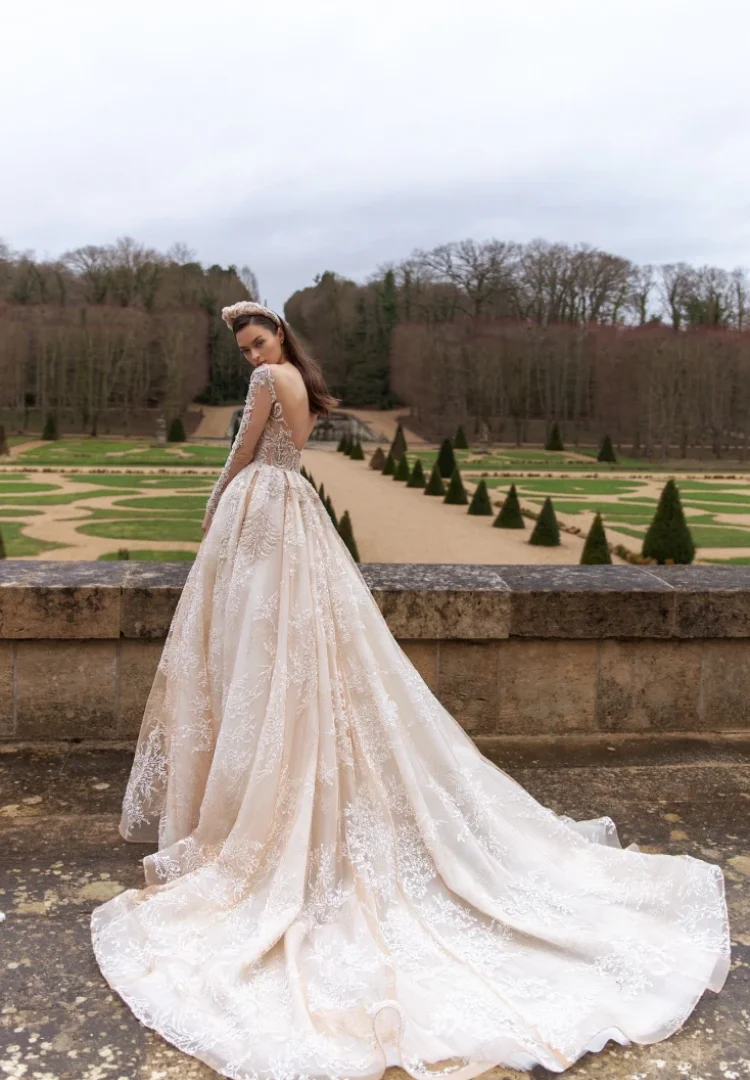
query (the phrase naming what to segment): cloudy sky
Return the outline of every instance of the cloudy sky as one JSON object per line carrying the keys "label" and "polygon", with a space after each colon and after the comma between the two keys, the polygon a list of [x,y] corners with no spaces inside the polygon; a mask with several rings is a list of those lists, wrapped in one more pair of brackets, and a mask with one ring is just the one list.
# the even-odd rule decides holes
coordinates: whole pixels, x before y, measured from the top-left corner
{"label": "cloudy sky", "polygon": [[164,251],[177,241],[187,244],[202,263],[251,265],[268,302],[276,306],[326,268],[362,280],[380,265],[408,256],[414,249],[465,238],[585,242],[641,262],[685,261],[723,266],[750,265],[750,5],[741,0],[518,0],[203,0],[68,0],[27,0],[3,11],[0,75],[0,238],[16,250],[53,258],[71,247],[129,236]]}

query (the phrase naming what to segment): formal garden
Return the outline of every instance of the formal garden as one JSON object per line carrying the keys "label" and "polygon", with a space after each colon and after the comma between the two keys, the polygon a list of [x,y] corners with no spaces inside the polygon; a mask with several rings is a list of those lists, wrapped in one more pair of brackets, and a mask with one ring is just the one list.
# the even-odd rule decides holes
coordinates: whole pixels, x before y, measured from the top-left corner
{"label": "formal garden", "polygon": [[[697,474],[616,456],[606,437],[598,448],[565,450],[554,425],[545,448],[470,447],[461,428],[439,445],[410,449],[400,422],[390,446],[369,447],[343,435],[336,449],[352,463],[328,488],[315,476],[318,466],[330,462],[331,449],[309,447],[304,451],[302,473],[319,493],[335,526],[357,560],[378,561],[377,545],[362,557],[355,534],[366,510],[361,507],[354,522],[344,504],[363,478],[358,468],[381,474],[383,484],[392,482],[464,512],[503,532],[512,529],[525,546],[509,557],[498,544],[498,561],[548,562],[545,550],[568,543],[567,562],[685,562],[750,563],[750,480],[741,470]],[[0,556],[14,558],[77,558],[86,559],[193,560],[198,549],[206,502],[228,447],[179,441],[158,445],[143,439],[69,437],[34,441],[16,435],[6,442],[13,455],[0,458]],[[419,504],[411,501],[410,512],[419,517]],[[383,515],[382,499],[372,514]],[[419,561],[410,550],[403,557]]]}

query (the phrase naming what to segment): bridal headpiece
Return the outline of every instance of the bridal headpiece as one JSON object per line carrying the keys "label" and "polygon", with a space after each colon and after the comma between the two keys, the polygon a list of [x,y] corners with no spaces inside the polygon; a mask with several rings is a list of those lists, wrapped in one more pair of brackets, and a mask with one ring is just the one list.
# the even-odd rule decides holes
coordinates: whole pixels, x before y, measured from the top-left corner
{"label": "bridal headpiece", "polygon": [[281,319],[278,314],[271,309],[258,303],[250,301],[240,301],[230,306],[223,307],[221,313],[222,318],[230,329],[232,329],[234,320],[240,315],[262,315],[268,317],[280,327],[281,325]]}

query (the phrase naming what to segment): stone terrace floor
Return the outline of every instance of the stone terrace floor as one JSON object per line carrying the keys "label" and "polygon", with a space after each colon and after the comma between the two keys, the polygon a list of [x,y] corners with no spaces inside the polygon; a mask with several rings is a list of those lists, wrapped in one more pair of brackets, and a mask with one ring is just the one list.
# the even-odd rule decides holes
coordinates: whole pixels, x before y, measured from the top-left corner
{"label": "stone terrace floor", "polygon": [[[205,1080],[218,1074],[175,1049],[139,1023],[101,977],[90,947],[89,916],[92,907],[123,889],[143,885],[140,858],[153,848],[125,843],[117,832],[121,798],[132,757],[132,747],[27,746],[0,744],[0,909],[7,914],[0,930],[0,1076],[37,1080]],[[733,965],[722,994],[707,992],[685,1026],[670,1039],[650,1046],[622,1047],[610,1042],[600,1054],[588,1055],[564,1075],[579,1080],[745,1080],[750,1074],[750,738],[726,736],[703,740],[698,736],[650,746],[648,739],[620,739],[616,746],[602,742],[541,740],[530,746],[507,744],[496,761],[545,805],[579,819],[609,814],[616,822],[623,845],[635,840],[645,850],[685,853],[720,863],[725,872],[732,927]],[[530,1075],[499,1067],[484,1075],[496,1080]],[[535,1080],[557,1075],[536,1069]],[[404,1075],[392,1067],[386,1078]]]}

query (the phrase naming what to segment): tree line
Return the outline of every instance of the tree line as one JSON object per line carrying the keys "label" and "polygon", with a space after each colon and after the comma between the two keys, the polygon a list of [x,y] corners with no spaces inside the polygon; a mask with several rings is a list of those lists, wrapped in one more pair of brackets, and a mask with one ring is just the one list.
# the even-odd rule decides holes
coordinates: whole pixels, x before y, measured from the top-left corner
{"label": "tree line", "polygon": [[7,422],[26,425],[30,414],[62,417],[62,427],[96,434],[104,416],[117,431],[138,413],[149,426],[148,410],[163,409],[168,419],[181,413],[189,402],[219,403],[243,399],[247,385],[247,367],[220,317],[221,307],[242,298],[257,298],[257,281],[250,267],[212,265],[205,269],[184,245],[174,245],[165,255],[124,236],[111,245],[89,245],[66,252],[56,260],[36,260],[30,252],[15,252],[0,240],[0,407]]}

